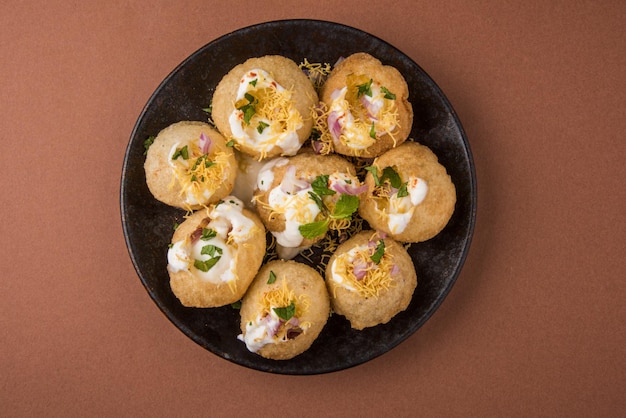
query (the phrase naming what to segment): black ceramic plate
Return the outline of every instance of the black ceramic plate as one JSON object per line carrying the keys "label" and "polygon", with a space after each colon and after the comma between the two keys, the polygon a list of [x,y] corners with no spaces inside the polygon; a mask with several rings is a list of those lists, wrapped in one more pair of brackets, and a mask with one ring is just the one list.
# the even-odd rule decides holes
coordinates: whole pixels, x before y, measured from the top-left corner
{"label": "black ceramic plate", "polygon": [[[314,374],[336,371],[363,363],[387,352],[415,332],[436,310],[452,287],[463,265],[473,232],[476,207],[476,182],[470,149],[459,120],[447,99],[431,78],[412,60],[390,44],[365,32],[339,24],[312,20],[288,20],[265,23],[241,29],[213,41],[198,50],[185,60],[161,83],[147,103],[133,130],[124,160],[121,183],[121,212],[123,229],[130,256],[138,274],[149,295],[168,318],[184,333],[201,346],[230,361],[254,369],[281,374]],[[333,315],[320,335],[309,350],[293,359],[284,361],[267,360],[248,351],[243,343],[236,338],[239,333],[239,312],[230,306],[212,309],[187,308],[182,306],[170,290],[166,263],[167,246],[173,233],[173,224],[182,221],[184,213],[160,203],[152,197],[145,183],[143,141],[172,123],[183,120],[206,120],[207,116],[202,109],[209,105],[216,85],[231,68],[251,57],[278,53],[300,63],[305,58],[312,62],[333,64],[340,58],[356,52],[367,52],[401,71],[408,83],[414,112],[414,124],[411,137],[432,149],[449,172],[457,189],[458,200],[454,215],[445,229],[432,240],[409,247],[417,271],[419,283],[409,307],[386,324],[360,331],[352,330],[344,317]]]}

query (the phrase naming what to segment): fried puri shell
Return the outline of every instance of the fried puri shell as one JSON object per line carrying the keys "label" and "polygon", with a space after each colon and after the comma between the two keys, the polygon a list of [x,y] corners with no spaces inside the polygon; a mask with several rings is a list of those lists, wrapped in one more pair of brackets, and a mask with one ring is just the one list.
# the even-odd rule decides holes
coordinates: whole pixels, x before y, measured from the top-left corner
{"label": "fried puri shell", "polygon": [[375,157],[392,148],[404,142],[408,137],[412,128],[413,118],[412,104],[408,101],[409,93],[408,86],[404,78],[396,68],[388,65],[383,65],[381,61],[366,53],[356,53],[349,56],[335,66],[322,87],[320,94],[320,100],[328,106],[332,103],[331,95],[335,90],[339,90],[346,86],[346,78],[350,75],[366,75],[395,94],[398,117],[398,125],[392,132],[395,139],[387,133],[377,138],[375,143],[363,150],[356,150],[338,141],[334,141],[334,151],[342,155],[355,156],[370,158]]}
{"label": "fried puri shell", "polygon": [[[259,271],[242,301],[240,312],[241,318],[241,331],[245,335],[247,322],[255,320],[259,314],[261,302],[265,294],[273,289],[280,289],[286,283],[289,290],[293,291],[295,298],[299,300],[305,298],[308,302],[308,306],[298,319],[300,324],[308,324],[301,334],[292,339],[265,344],[256,353],[268,359],[282,360],[290,359],[308,350],[325,325],[330,315],[330,305],[329,298],[323,279],[317,271],[307,265],[293,261],[274,260],[267,263]],[[272,283],[268,283],[271,271],[277,279]]]}
{"label": "fried puri shell", "polygon": [[[242,298],[262,263],[266,248],[265,231],[261,221],[256,214],[246,209],[242,209],[243,215],[252,220],[255,226],[249,238],[239,244],[239,249],[235,254],[236,264],[235,270],[236,282],[233,287],[226,283],[213,283],[202,279],[193,273],[194,269],[173,272],[168,268],[171,290],[184,306],[191,307],[207,308],[224,306],[238,301]],[[178,226],[172,237],[172,243],[188,238],[200,228],[204,227],[211,221],[206,208],[194,213]]]}
{"label": "fried puri shell", "polygon": [[[296,132],[301,144],[308,138],[312,130],[313,122],[310,109],[318,103],[318,96],[311,82],[294,61],[288,58],[277,55],[268,55],[261,57],[248,59],[243,63],[236,66],[227,73],[218,84],[213,95],[212,108],[212,118],[217,128],[228,138],[232,138],[232,132],[229,120],[230,115],[235,109],[235,103],[239,86],[242,78],[248,71],[255,69],[261,69],[267,72],[278,84],[292,92],[292,99],[294,107],[301,115],[303,124]],[[283,150],[277,146],[266,154],[261,153],[260,150],[248,144],[238,144],[239,150],[258,159],[263,158],[269,158],[283,154]]]}
{"label": "fried puri shell", "polygon": [[[280,185],[287,169],[291,165],[296,166],[296,174],[297,178],[312,179],[320,175],[330,174],[335,172],[348,173],[352,175],[356,175],[355,167],[351,163],[341,156],[332,154],[324,155],[316,154],[310,151],[306,150],[292,157],[286,157],[289,163],[282,165],[277,165],[272,168],[274,173],[272,185],[265,191],[255,189],[254,194],[254,200],[257,211],[267,229],[271,232],[280,232],[285,230],[285,218],[283,214],[273,213],[268,204],[269,195],[272,189]],[[307,247],[324,238],[324,235],[311,239],[305,238],[299,247]]]}
{"label": "fried puri shell", "polygon": [[[207,123],[195,121],[183,121],[172,124],[160,131],[147,151],[144,167],[146,175],[146,182],[150,191],[156,199],[168,205],[189,210],[196,210],[215,202],[230,194],[234,186],[237,172],[236,160],[232,148],[227,146],[224,137],[216,130]],[[186,202],[187,197],[182,190],[181,185],[175,178],[175,173],[170,163],[170,150],[178,143],[182,146],[191,142],[197,142],[203,133],[211,139],[211,146],[209,159],[218,152],[224,152],[227,156],[227,162],[224,166],[225,178],[214,191],[209,198],[196,204],[190,204]]]}
{"label": "fried puri shell", "polygon": [[389,322],[393,317],[407,308],[412,298],[413,293],[417,285],[417,279],[413,261],[403,246],[396,241],[388,237],[384,239],[385,249],[392,257],[393,262],[398,268],[392,275],[392,280],[389,288],[381,290],[378,296],[363,296],[355,290],[348,289],[336,283],[332,277],[332,267],[337,257],[348,252],[355,247],[366,245],[372,239],[376,242],[380,239],[374,231],[368,230],[357,234],[338,246],[336,251],[328,262],[325,274],[325,279],[333,311],[338,314],[345,316],[350,323],[352,328],[360,330]]}
{"label": "fried puri shell", "polygon": [[419,242],[427,240],[435,236],[446,226],[454,211],[456,202],[456,189],[445,168],[439,163],[436,155],[427,147],[413,141],[409,141],[396,148],[386,152],[375,160],[373,164],[381,171],[388,166],[394,167],[404,182],[410,176],[418,177],[426,181],[428,189],[425,199],[417,206],[406,228],[400,233],[392,234],[388,226],[386,217],[382,217],[376,209],[376,199],[372,198],[375,185],[372,173],[368,171],[365,180],[368,190],[365,198],[360,201],[359,214],[369,223],[371,227],[387,233],[395,239],[402,242]]}

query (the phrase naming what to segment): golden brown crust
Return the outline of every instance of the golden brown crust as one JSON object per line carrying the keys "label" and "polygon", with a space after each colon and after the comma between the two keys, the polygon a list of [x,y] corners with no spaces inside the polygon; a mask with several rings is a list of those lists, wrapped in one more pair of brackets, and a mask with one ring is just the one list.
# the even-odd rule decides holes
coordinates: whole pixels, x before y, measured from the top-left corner
{"label": "golden brown crust", "polygon": [[[266,248],[266,242],[265,231],[262,223],[256,214],[244,208],[241,213],[254,222],[253,232],[245,241],[240,244],[235,256],[236,262],[235,274],[236,280],[234,286],[224,283],[218,284],[203,280],[189,270],[173,272],[168,268],[170,279],[170,286],[173,292],[184,306],[206,308],[223,306],[240,300],[245,293],[262,263]],[[183,240],[191,236],[198,228],[205,227],[211,219],[208,214],[208,210],[202,209],[189,216],[176,230],[172,238],[172,243]]]}
{"label": "golden brown crust", "polygon": [[[306,298],[309,302],[307,308],[299,318],[300,324],[308,324],[302,333],[295,338],[284,341],[266,344],[256,352],[263,357],[278,360],[290,359],[307,350],[321,332],[327,321],[330,314],[330,303],[323,279],[315,270],[304,264],[292,261],[275,260],[268,263],[261,268],[242,301],[241,310],[241,331],[245,335],[247,323],[256,319],[263,296],[272,289],[280,289],[286,281],[288,287],[294,294],[297,299]],[[271,272],[276,276],[275,283],[267,284]]]}
{"label": "golden brown crust", "polygon": [[391,238],[384,238],[385,249],[392,257],[393,262],[397,267],[397,271],[392,274],[393,281],[388,289],[381,291],[378,297],[368,297],[360,295],[357,291],[350,290],[336,284],[332,277],[332,265],[338,257],[356,247],[367,244],[373,236],[376,240],[380,239],[373,231],[369,230],[360,232],[338,246],[336,251],[328,262],[325,275],[325,279],[333,311],[338,314],[345,316],[351,323],[351,327],[358,330],[386,323],[399,313],[408,307],[417,284],[417,279],[413,261],[403,246]]}
{"label": "golden brown crust", "polygon": [[[266,228],[271,232],[282,232],[285,228],[285,218],[283,214],[276,214],[272,212],[268,204],[269,192],[280,185],[285,175],[286,170],[290,166],[296,166],[296,176],[301,179],[308,179],[311,181],[318,176],[337,172],[344,173],[356,176],[356,171],[354,166],[344,158],[338,155],[329,154],[327,155],[321,155],[308,151],[304,151],[292,157],[282,157],[287,159],[288,163],[284,165],[276,166],[272,169],[274,173],[273,181],[270,187],[265,191],[257,189],[254,192],[254,196],[255,206]],[[311,239],[305,238],[300,247],[307,247],[322,239],[324,235]]]}
{"label": "golden brown crust", "polygon": [[368,171],[365,180],[368,190],[365,198],[360,201],[359,214],[369,223],[371,227],[387,233],[395,239],[402,242],[419,242],[427,240],[435,236],[446,226],[454,211],[456,202],[456,190],[445,168],[439,163],[436,155],[427,147],[412,141],[408,141],[400,146],[387,152],[375,159],[373,165],[377,166],[381,172],[386,166],[393,166],[405,182],[409,176],[418,177],[426,181],[428,189],[425,199],[417,206],[406,228],[401,233],[393,234],[388,227],[387,218],[383,219],[376,209],[377,201],[373,197],[373,192],[375,187],[373,175]]}
{"label": "golden brown crust", "polygon": [[[228,73],[222,79],[218,84],[213,95],[212,110],[213,121],[226,138],[232,138],[233,134],[230,125],[229,118],[234,109],[234,105],[241,79],[251,69],[261,69],[270,74],[278,84],[291,91],[294,108],[301,114],[303,125],[296,131],[301,144],[309,137],[313,124],[310,109],[318,103],[318,96],[311,82],[294,61],[282,56],[274,55],[269,55],[257,58],[251,58],[236,66]],[[275,147],[265,155],[251,145],[238,143],[238,149],[243,152],[256,158],[269,158],[283,154],[283,150],[279,147]]]}
{"label": "golden brown crust", "polygon": [[[195,121],[181,121],[164,128],[156,137],[147,152],[144,168],[146,175],[146,182],[150,191],[156,199],[166,204],[188,210],[196,210],[215,202],[230,194],[234,186],[237,173],[236,161],[232,147],[227,147],[224,137],[216,130],[207,123]],[[209,198],[199,204],[188,204],[179,182],[173,180],[175,173],[169,162],[171,149],[177,143],[184,144],[192,142],[197,142],[203,133],[209,137],[212,142],[210,156],[218,152],[224,152],[227,156],[227,162],[224,167],[226,178],[213,193]]]}
{"label": "golden brown crust", "polygon": [[398,111],[398,126],[393,132],[393,137],[387,134],[378,137],[375,143],[364,150],[356,150],[343,143],[334,141],[334,152],[344,155],[368,158],[375,157],[390,149],[403,143],[408,137],[412,128],[413,118],[412,104],[408,101],[409,93],[408,86],[403,76],[395,67],[384,65],[377,59],[366,53],[356,53],[349,56],[335,66],[322,87],[319,99],[329,107],[332,102],[331,95],[335,90],[339,90],[346,86],[346,77],[352,74],[368,76],[381,85],[387,88],[396,95],[395,103]]}

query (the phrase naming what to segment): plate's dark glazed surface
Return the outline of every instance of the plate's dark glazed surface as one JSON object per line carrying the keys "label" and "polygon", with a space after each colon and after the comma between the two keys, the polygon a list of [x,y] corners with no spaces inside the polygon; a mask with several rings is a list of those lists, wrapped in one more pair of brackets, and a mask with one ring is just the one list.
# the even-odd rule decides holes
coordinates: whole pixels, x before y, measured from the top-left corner
{"label": "plate's dark glazed surface", "polygon": [[[447,99],[429,76],[412,60],[389,44],[360,30],[329,22],[309,20],[289,20],[265,23],[238,30],[211,42],[194,53],[176,68],[160,85],[149,100],[138,120],[131,136],[124,162],[121,183],[121,210],[123,229],[130,256],[140,278],[152,299],[171,321],[184,333],[201,346],[228,360],[247,367],[268,372],[288,374],[312,374],[336,371],[363,363],[386,352],[410,336],[433,314],[453,285],[463,265],[472,238],[476,208],[476,182],[470,149],[461,125]],[[415,264],[419,283],[409,307],[386,324],[361,331],[352,330],[344,318],[335,314],[331,317],[322,333],[309,350],[294,359],[283,361],[268,360],[247,351],[245,345],[235,337],[239,334],[239,312],[230,306],[213,309],[184,308],[170,290],[167,269],[167,247],[173,233],[173,224],[182,221],[184,213],[154,200],[146,185],[143,164],[144,140],[172,123],[183,120],[207,120],[203,108],[210,104],[214,89],[223,76],[234,66],[253,56],[280,54],[300,63],[305,57],[311,62],[330,63],[356,52],[367,52],[389,65],[395,66],[406,78],[415,115],[411,138],[430,147],[447,169],[457,189],[457,204],[454,215],[445,229],[436,237],[426,242],[412,245],[409,250]]]}

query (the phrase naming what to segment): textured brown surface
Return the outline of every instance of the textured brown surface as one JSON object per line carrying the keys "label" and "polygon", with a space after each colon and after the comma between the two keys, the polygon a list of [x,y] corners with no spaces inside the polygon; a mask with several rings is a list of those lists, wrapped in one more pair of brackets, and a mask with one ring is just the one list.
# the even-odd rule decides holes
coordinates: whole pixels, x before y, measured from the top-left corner
{"label": "textured brown surface", "polygon": [[[8,2],[0,4],[0,71],[2,131],[2,274],[0,298],[0,406],[5,416],[276,415],[277,396],[258,396],[259,387],[278,393],[308,393],[299,399],[297,410],[308,416],[413,416],[618,416],[626,407],[623,385],[625,373],[624,249],[626,245],[624,166],[626,120],[624,78],[626,63],[626,5],[620,1],[485,1],[310,2],[294,5],[276,1],[256,4],[252,13],[248,2],[119,2]],[[138,279],[124,246],[118,199],[122,160],[131,130],[147,99],[165,76],[188,55],[215,38],[243,26],[270,20],[299,17],[324,19],[351,25],[387,40],[415,60],[433,77],[453,104],[466,130],[474,154],[479,188],[476,233],[466,265],[450,295],[423,328],[392,351],[361,366],[328,375],[301,377],[280,376],[249,370],[212,355],[179,332],[156,308]]]}

